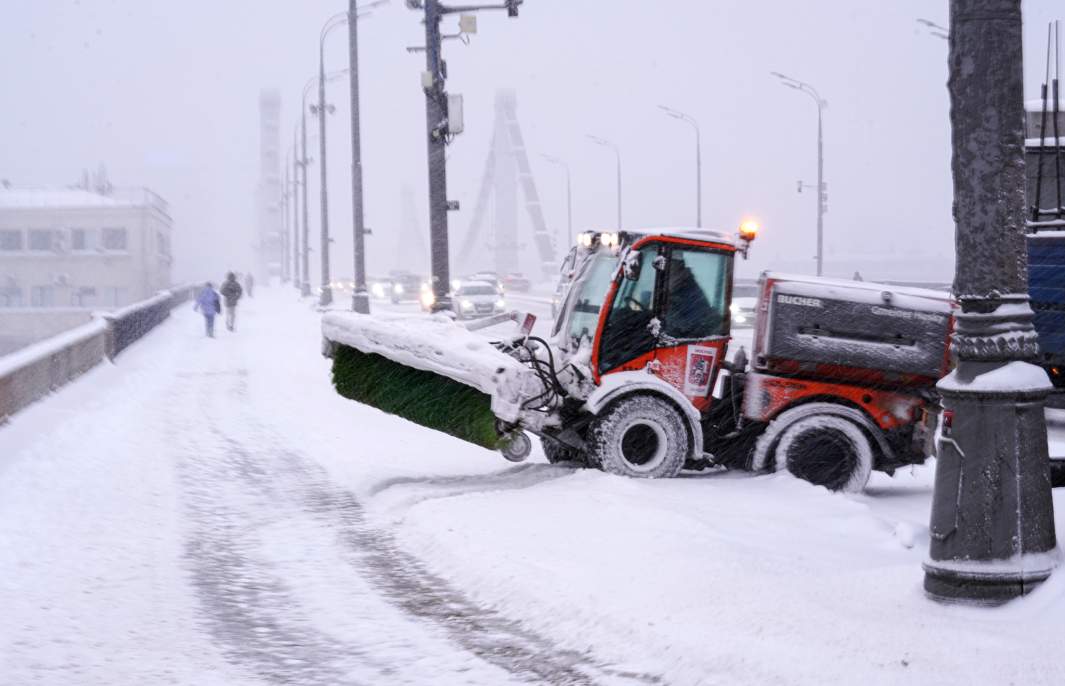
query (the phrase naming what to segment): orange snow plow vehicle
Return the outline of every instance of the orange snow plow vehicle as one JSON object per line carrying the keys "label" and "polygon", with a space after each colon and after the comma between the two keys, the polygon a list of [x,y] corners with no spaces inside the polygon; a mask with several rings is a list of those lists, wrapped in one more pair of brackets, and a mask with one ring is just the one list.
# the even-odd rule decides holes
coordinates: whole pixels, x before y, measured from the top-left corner
{"label": "orange snow plow vehicle", "polygon": [[934,384],[948,370],[952,309],[948,293],[875,284],[768,273],[762,275],[750,359],[742,348],[726,361],[731,336],[730,305],[735,255],[745,254],[758,229],[745,223],[736,235],[697,229],[581,233],[571,278],[547,341],[524,332],[497,342],[474,360],[462,335],[477,336],[439,317],[433,327],[400,326],[345,313],[327,315],[323,322],[327,355],[345,346],[475,388],[485,396],[502,452],[511,460],[523,460],[531,448],[525,432],[539,436],[548,461],[598,468],[633,477],[675,477],[681,470],[719,466],[759,470],[786,469],[801,478],[834,490],[861,490],[873,469],[886,471],[921,462],[931,453],[938,404]]}

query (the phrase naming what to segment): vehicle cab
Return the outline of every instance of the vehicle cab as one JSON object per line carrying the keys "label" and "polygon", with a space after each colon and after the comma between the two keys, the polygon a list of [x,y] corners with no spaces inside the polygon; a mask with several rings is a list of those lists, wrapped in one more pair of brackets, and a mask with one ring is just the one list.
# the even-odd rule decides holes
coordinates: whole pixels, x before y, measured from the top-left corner
{"label": "vehicle cab", "polygon": [[609,382],[612,375],[637,371],[653,375],[675,389],[701,413],[710,408],[710,394],[730,337],[730,307],[734,256],[737,250],[745,250],[749,239],[703,229],[666,229],[618,232],[588,232],[580,235],[574,278],[553,331],[555,344],[572,361],[586,362],[596,386]]}

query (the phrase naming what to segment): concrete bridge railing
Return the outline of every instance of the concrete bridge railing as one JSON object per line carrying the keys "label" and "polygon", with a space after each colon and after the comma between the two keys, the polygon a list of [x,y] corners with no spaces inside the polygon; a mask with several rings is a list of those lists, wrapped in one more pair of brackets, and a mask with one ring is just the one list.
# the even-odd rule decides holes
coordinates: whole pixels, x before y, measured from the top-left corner
{"label": "concrete bridge railing", "polygon": [[168,317],[172,308],[191,299],[195,286],[183,286],[160,292],[157,296],[115,311],[98,314],[88,323],[39,342],[0,358],[0,423],[5,422],[13,414],[73,380],[106,359],[112,360],[130,345],[151,331]]}

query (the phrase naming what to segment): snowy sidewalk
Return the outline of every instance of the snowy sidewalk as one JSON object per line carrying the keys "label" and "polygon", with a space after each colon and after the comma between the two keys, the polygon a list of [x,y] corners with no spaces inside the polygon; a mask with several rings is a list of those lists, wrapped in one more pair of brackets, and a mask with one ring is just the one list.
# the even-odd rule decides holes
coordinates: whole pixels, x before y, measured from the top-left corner
{"label": "snowy sidewalk", "polygon": [[[372,435],[335,425],[338,418],[358,421],[360,413],[330,390],[327,362],[318,355],[317,315],[283,295],[267,293],[241,306],[237,333],[204,339],[199,318],[185,309],[113,365],[99,368],[60,393],[20,414],[0,435],[0,683],[97,684],[228,684],[509,683],[529,680],[550,683],[593,683],[611,672],[582,655],[570,654],[468,599],[395,545],[392,534],[369,523],[357,495],[331,478],[316,457],[341,461],[383,459]],[[321,419],[322,407],[334,406],[334,416]]]}
{"label": "snowy sidewalk", "polygon": [[[286,292],[268,291],[242,304],[237,333],[204,340],[199,317],[185,309],[124,355],[25,411],[0,433],[0,683],[152,684],[540,683],[587,684],[1065,684],[1065,666],[1054,657],[1065,634],[1065,570],[1028,598],[996,610],[941,607],[921,594],[932,470],[928,467],[875,478],[861,496],[836,495],[783,476],[714,473],[654,483],[542,464],[507,465],[497,455],[338,397],[329,383],[329,362],[319,357],[318,315]],[[1065,532],[1065,491],[1055,492],[1058,532]]]}

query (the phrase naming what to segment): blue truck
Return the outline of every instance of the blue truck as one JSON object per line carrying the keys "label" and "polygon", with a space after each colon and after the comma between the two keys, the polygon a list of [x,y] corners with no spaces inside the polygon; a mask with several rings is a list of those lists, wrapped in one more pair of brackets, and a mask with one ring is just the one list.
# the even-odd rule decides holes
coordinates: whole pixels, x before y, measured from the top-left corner
{"label": "blue truck", "polygon": [[1058,83],[1056,78],[1049,86],[1044,85],[1042,99],[1026,102],[1026,192],[1029,210],[1028,225],[1029,301],[1035,314],[1034,324],[1039,336],[1041,363],[1047,370],[1056,388],[1065,392],[1065,113],[1062,109]]}

